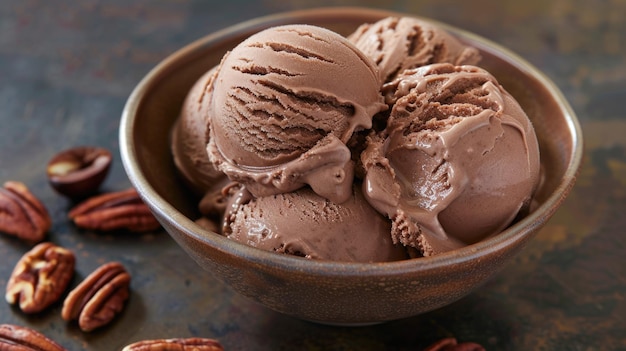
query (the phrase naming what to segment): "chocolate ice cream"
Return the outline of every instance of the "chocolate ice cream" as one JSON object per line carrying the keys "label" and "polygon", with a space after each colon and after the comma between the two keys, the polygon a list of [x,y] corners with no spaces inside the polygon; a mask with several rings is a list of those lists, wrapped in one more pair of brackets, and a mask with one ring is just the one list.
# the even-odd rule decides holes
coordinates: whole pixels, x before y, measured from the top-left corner
{"label": "chocolate ice cream", "polygon": [[393,241],[420,249],[425,256],[443,252],[478,241],[503,230],[528,206],[539,177],[539,153],[537,139],[529,119],[514,98],[503,89],[491,74],[477,67],[446,64],[433,64],[404,72],[382,88],[387,100],[393,107],[385,130],[368,138],[369,144],[361,156],[366,172],[364,187],[365,196],[375,208],[389,216],[394,222]]}
{"label": "chocolate ice cream", "polygon": [[207,107],[213,92],[213,86],[216,70],[212,69],[206,73],[193,85],[186,98],[172,133],[171,148],[175,165],[183,180],[197,193],[202,195],[214,186],[216,182],[225,177],[223,173],[217,170],[209,160],[206,148],[208,141],[208,128],[210,121],[210,112]]}
{"label": "chocolate ice cream", "polygon": [[264,196],[292,191],[308,185],[318,194],[333,201],[340,203],[350,198],[353,176],[353,166],[349,149],[345,145],[355,130],[370,128],[374,114],[386,108],[379,91],[380,82],[376,66],[347,40],[338,34],[323,28],[307,25],[288,25],[267,29],[249,37],[224,57],[216,78],[211,108],[210,139],[208,147],[210,160],[233,180],[243,183],[254,196]]}
{"label": "chocolate ice cream", "polygon": [[316,194],[310,188],[303,188],[292,192],[255,198],[239,194],[233,196],[233,204],[227,207],[224,223],[224,235],[239,242],[266,250],[309,258],[349,262],[379,262],[400,260],[408,258],[406,251],[401,245],[394,245],[390,236],[391,224],[389,220],[372,208],[364,198],[359,187],[355,185],[352,189],[349,199],[338,205]]}
{"label": "chocolate ice cream", "polygon": [[526,210],[539,179],[539,149],[533,128],[523,109],[489,72],[472,65],[481,59],[477,49],[466,46],[439,28],[414,18],[389,18],[361,27],[347,39],[326,29],[307,25],[289,25],[270,28],[253,35],[226,54],[217,68],[199,80],[188,96],[175,132],[172,146],[177,166],[187,181],[205,194],[198,208],[203,216],[222,224],[200,220],[200,224],[237,241],[266,250],[317,259],[366,262],[391,261],[411,257],[433,255],[471,244],[502,231]]}
{"label": "chocolate ice cream", "polygon": [[443,29],[413,17],[389,17],[371,24],[363,24],[347,38],[359,49],[373,60],[379,68],[383,82],[389,82],[405,70],[435,63],[449,63],[457,65],[474,64],[479,63],[480,55],[477,49],[464,45]]}

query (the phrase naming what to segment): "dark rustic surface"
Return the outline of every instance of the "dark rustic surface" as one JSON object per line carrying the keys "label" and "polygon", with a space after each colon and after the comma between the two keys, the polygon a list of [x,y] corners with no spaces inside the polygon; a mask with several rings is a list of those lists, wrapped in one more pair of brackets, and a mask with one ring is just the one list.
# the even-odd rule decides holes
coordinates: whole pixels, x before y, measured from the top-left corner
{"label": "dark rustic surface", "polygon": [[[488,350],[626,350],[626,116],[626,2],[621,0],[493,1],[316,1],[314,6],[355,5],[385,8],[429,17],[472,31],[512,49],[546,73],[563,91],[581,120],[585,141],[585,160],[575,189],[552,220],[501,274],[471,295],[448,307],[420,316],[369,327],[345,328],[317,325],[277,314],[237,295],[217,281],[208,280],[165,232],[136,235],[118,233],[105,235],[78,230],[67,221],[66,214],[72,203],[52,191],[45,178],[45,165],[56,151],[82,144],[103,146],[114,152],[114,164],[103,190],[120,190],[129,186],[118,152],[118,123],[125,100],[139,80],[155,65],[173,51],[213,31],[258,16],[312,6],[301,1],[221,1],[219,5],[199,0],[56,0],[2,0],[0,4],[0,181],[19,180],[27,184],[49,209],[54,219],[48,239],[77,252],[75,285],[100,264],[116,259],[125,264],[133,275],[131,298],[124,313],[107,328],[83,334],[75,324],[62,321],[60,303],[35,316],[28,316],[1,300],[0,323],[24,325],[40,330],[70,350],[118,350],[127,343],[148,338],[200,336],[218,338],[228,350],[418,350],[437,339],[448,336],[484,344]],[[0,234],[0,291],[4,292],[12,267],[29,246],[4,234]]]}

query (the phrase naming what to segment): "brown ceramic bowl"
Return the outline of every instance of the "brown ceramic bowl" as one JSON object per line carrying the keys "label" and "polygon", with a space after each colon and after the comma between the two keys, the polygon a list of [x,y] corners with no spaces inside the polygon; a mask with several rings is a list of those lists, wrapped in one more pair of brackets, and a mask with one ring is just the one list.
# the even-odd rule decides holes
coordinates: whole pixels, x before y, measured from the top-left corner
{"label": "brown ceramic bowl", "polygon": [[123,113],[120,129],[120,144],[123,163],[131,181],[169,234],[202,268],[240,293],[274,310],[303,319],[331,324],[354,325],[383,322],[424,313],[459,300],[496,274],[553,215],[573,186],[582,155],[582,134],[574,113],[555,85],[535,68],[519,57],[502,47],[470,33],[439,23],[463,41],[480,49],[484,58],[481,65],[490,71],[527,111],[538,133],[544,178],[531,213],[497,236],[467,247],[433,257],[387,263],[344,263],[316,261],[264,251],[235,242],[217,234],[202,229],[189,218],[194,216],[196,203],[177,176],[169,147],[169,135],[187,92],[197,78],[220,61],[222,55],[251,34],[271,26],[293,23],[304,23],[322,26],[348,35],[361,23],[375,21],[394,13],[360,8],[329,8],[285,13],[245,22],[209,35],[183,48],[166,59],[149,73],[138,85],[128,100]]}

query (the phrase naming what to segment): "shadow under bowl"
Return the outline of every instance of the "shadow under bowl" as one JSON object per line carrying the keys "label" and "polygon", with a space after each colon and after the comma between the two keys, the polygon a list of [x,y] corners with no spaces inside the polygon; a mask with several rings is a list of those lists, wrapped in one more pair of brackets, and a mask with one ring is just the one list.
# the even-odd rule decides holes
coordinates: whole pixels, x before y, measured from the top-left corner
{"label": "shadow under bowl", "polygon": [[247,246],[201,228],[192,221],[196,213],[196,201],[177,176],[170,150],[169,136],[186,94],[197,79],[205,72],[219,63],[224,53],[252,34],[272,26],[295,23],[318,25],[346,35],[362,23],[371,22],[399,13],[359,8],[325,8],[278,14],[244,22],[209,35],[177,51],[154,68],[138,85],[129,98],[123,112],[120,128],[120,145],[123,164],[131,181],[172,238],[206,271],[238,292],[274,310],[303,319],[329,324],[346,325],[359,325],[376,323],[418,315],[455,302],[485,282],[500,270],[546,222],[558,208],[573,186],[582,156],[582,136],[579,124],[571,108],[555,85],[534,67],[510,51],[481,37],[447,25],[422,18],[445,28],[462,41],[479,49],[484,57],[480,65],[492,73],[519,102],[534,124],[540,145],[543,178],[532,211],[500,234],[470,246],[432,257],[388,263],[348,263],[317,261],[269,252]]}

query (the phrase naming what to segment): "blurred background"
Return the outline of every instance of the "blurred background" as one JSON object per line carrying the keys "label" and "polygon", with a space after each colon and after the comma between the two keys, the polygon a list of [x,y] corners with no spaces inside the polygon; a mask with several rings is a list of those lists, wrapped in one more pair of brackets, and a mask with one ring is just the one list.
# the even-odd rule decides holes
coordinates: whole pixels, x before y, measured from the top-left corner
{"label": "blurred background", "polygon": [[[21,180],[46,204],[54,219],[49,239],[77,251],[77,279],[84,277],[99,264],[115,259],[125,262],[133,274],[132,293],[126,311],[110,326],[88,334],[61,320],[59,304],[37,316],[28,316],[0,301],[0,322],[35,327],[71,350],[118,350],[127,343],[147,338],[200,336],[217,338],[229,350],[420,350],[437,339],[453,336],[462,341],[477,341],[490,350],[626,350],[626,170],[626,1],[618,0],[394,1],[307,1],[97,0],[1,0],[0,5],[0,181]],[[164,232],[130,236],[83,233],[68,223],[65,213],[72,204],[52,191],[47,184],[44,165],[61,149],[83,144],[107,147],[115,155],[112,169],[103,189],[120,190],[130,186],[120,160],[117,134],[121,112],[130,93],[143,76],[168,55],[211,32],[257,17],[288,11],[327,6],[357,6],[386,9],[430,18],[473,32],[509,48],[539,68],[561,89],[580,119],[585,140],[585,159],[574,190],[547,226],[504,271],[478,291],[452,305],[424,315],[370,327],[346,328],[317,325],[277,314],[239,296],[220,283],[207,277]],[[29,246],[3,233],[0,237],[0,290],[4,291],[11,269]]]}

